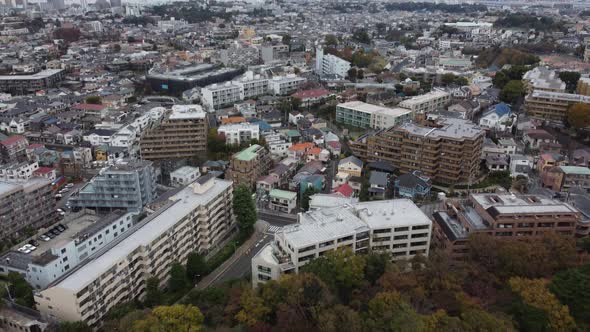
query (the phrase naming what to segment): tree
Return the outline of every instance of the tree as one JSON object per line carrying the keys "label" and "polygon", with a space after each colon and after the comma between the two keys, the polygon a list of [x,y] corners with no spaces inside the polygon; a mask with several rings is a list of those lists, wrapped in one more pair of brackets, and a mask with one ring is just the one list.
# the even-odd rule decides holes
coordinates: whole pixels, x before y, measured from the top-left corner
{"label": "tree", "polygon": [[550,291],[557,296],[560,302],[568,306],[572,314],[579,322],[583,322],[590,327],[590,263],[583,266],[559,272],[553,278],[549,286]]}
{"label": "tree", "polygon": [[193,252],[188,255],[187,259],[186,268],[187,277],[192,283],[197,281],[208,272],[207,262],[205,260],[203,256],[195,252]]}
{"label": "tree", "polygon": [[91,96],[87,97],[86,100],[85,100],[87,104],[95,104],[100,105],[102,104],[102,100],[100,96]]}
{"label": "tree", "polygon": [[65,321],[67,322],[61,322],[59,325],[58,331],[63,332],[91,332],[94,330],[91,328],[85,323],[81,321],[71,322],[69,322]]}
{"label": "tree", "polygon": [[121,50],[121,45],[117,43],[116,45],[115,43],[113,49],[115,53],[119,53]]}
{"label": "tree", "polygon": [[578,129],[585,128],[590,126],[590,105],[582,103],[575,103],[569,107],[567,115],[568,124],[572,127]]}
{"label": "tree", "polygon": [[357,69],[355,67],[351,67],[347,72],[347,76],[349,80],[355,82],[357,78],[358,74]]}
{"label": "tree", "polygon": [[426,326],[424,319],[413,310],[409,304],[402,299],[399,293],[395,292],[382,292],[377,294],[374,298],[369,301],[368,306],[366,323],[369,331],[424,331]]}
{"label": "tree", "polygon": [[514,103],[520,98],[524,95],[524,88],[521,80],[511,80],[503,87],[500,93],[500,100],[510,104]]}
{"label": "tree", "polygon": [[20,273],[10,272],[7,277],[7,280],[10,286],[9,287],[10,294],[17,304],[31,308],[34,308],[35,305],[32,286],[30,285]]}
{"label": "tree", "polygon": [[365,44],[369,44],[371,43],[371,39],[366,29],[362,28],[361,29],[357,29],[357,30],[353,32],[352,39],[357,42]]}
{"label": "tree", "polygon": [[576,331],[576,326],[575,321],[570,315],[568,307],[560,303],[554,295],[546,287],[546,281],[542,279],[528,279],[516,277],[509,280],[509,285],[512,291],[516,293],[522,300],[525,304],[539,310],[543,311],[548,317],[549,321],[549,325],[553,331]]}
{"label": "tree", "polygon": [[308,211],[309,209],[309,205],[311,198],[316,192],[315,188],[313,187],[309,187],[307,188],[306,188],[302,195],[301,202],[301,207],[304,211]]}
{"label": "tree", "polygon": [[163,294],[160,289],[160,280],[156,277],[149,277],[146,282],[146,295],[144,303],[147,307],[152,307],[157,305],[163,303]]}
{"label": "tree", "polygon": [[364,71],[361,69],[360,68],[357,72],[357,78],[359,79],[363,79],[364,77]]}
{"label": "tree", "polygon": [[576,90],[577,84],[581,76],[582,75],[578,72],[564,71],[559,73],[559,77],[562,81],[566,83],[566,89],[568,92],[572,93]]}
{"label": "tree", "polygon": [[172,265],[169,273],[170,277],[168,283],[168,288],[170,292],[174,293],[183,291],[187,289],[189,285],[188,286],[188,281],[186,276],[186,272],[183,266],[179,262],[174,262]]}
{"label": "tree", "polygon": [[457,76],[451,73],[447,73],[441,76],[441,83],[444,85],[450,85],[454,83],[456,79]]}
{"label": "tree", "polygon": [[242,294],[240,300],[240,304],[242,309],[237,313],[236,318],[239,322],[247,326],[251,327],[258,323],[267,319],[267,317],[272,311],[265,303],[263,299],[257,296],[252,289],[246,289]]}
{"label": "tree", "polygon": [[292,39],[290,35],[288,34],[286,34],[282,36],[282,43],[286,45],[290,45],[291,43],[291,39]]}
{"label": "tree", "polygon": [[326,35],[324,39],[324,44],[325,42],[326,47],[336,47],[338,44],[338,40],[336,37],[336,36],[329,34],[330,35]]}
{"label": "tree", "polygon": [[354,310],[349,307],[338,304],[321,312],[318,322],[319,320],[319,331],[334,332],[346,331],[353,332],[358,332],[363,331],[363,323],[359,314]]}
{"label": "tree", "polygon": [[239,229],[242,234],[249,234],[253,231],[254,225],[257,220],[257,215],[256,206],[252,197],[252,194],[249,188],[244,185],[241,185],[234,189],[233,206],[233,211],[236,218]]}
{"label": "tree", "polygon": [[165,306],[161,306],[154,308],[150,314],[145,319],[135,321],[133,325],[133,332],[139,332],[181,331],[186,332],[197,332],[201,330],[204,317],[198,308],[191,305],[179,305]]}

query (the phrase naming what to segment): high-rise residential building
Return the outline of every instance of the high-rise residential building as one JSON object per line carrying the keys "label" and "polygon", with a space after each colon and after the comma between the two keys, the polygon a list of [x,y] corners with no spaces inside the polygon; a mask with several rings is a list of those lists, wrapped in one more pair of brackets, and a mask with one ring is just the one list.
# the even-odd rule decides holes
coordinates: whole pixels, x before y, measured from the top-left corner
{"label": "high-rise residential building", "polygon": [[117,7],[121,7],[121,0],[110,0],[110,4],[112,8]]}
{"label": "high-rise residential building", "polygon": [[56,204],[51,184],[51,180],[42,178],[30,178],[11,181],[0,181],[0,238],[4,239],[21,237],[25,234],[27,229],[36,229],[44,225],[51,224],[56,221],[57,217],[55,210]]}
{"label": "high-rise residential building", "polygon": [[343,79],[347,77],[348,71],[351,67],[350,62],[331,54],[324,54],[323,48],[319,47],[316,49],[315,72],[322,77],[325,76],[335,76],[338,78]]}
{"label": "high-rise residential building", "polygon": [[398,106],[404,108],[412,110],[416,114],[421,114],[426,113],[433,112],[446,106],[451,102],[451,94],[445,91],[437,90],[432,91],[422,95],[412,97],[401,102]]}
{"label": "high-rise residential building", "polygon": [[266,175],[271,166],[271,160],[269,152],[262,146],[255,144],[233,155],[230,161],[230,166],[228,170],[227,178],[233,181],[235,185],[245,185],[250,188],[254,188],[255,183],[261,176]]}
{"label": "high-rise residential building", "polygon": [[167,282],[172,262],[186,263],[188,254],[195,251],[204,254],[214,252],[235,228],[235,220],[232,210],[232,182],[218,179],[211,175],[205,175],[166,200],[152,207],[153,212],[120,235],[116,239],[51,283],[46,288],[35,293],[37,308],[44,316],[63,321],[82,321],[94,328],[98,328],[108,311],[118,304],[145,297],[147,279],[157,277],[164,286]]}
{"label": "high-rise residential building", "polygon": [[252,282],[254,287],[269,280],[278,280],[282,274],[298,273],[301,267],[313,259],[338,249],[347,248],[356,254],[365,254],[371,252],[391,252],[393,260],[407,260],[418,254],[428,256],[431,236],[432,222],[411,200],[405,199],[390,200],[356,203],[319,209],[299,214],[297,224],[290,225],[275,233],[273,241],[263,247],[251,260]]}
{"label": "high-rise residential building", "polygon": [[564,124],[566,120],[569,107],[573,104],[579,103],[590,104],[590,96],[575,94],[536,90],[525,97],[525,102],[524,106],[526,113],[533,118],[553,124],[560,125]]}
{"label": "high-rise residential building", "polygon": [[447,183],[453,183],[474,181],[478,178],[481,154],[485,133],[483,129],[468,120],[452,118],[440,118],[435,122],[425,122],[424,124],[406,123],[379,131],[373,134],[365,134],[349,144],[354,155],[368,162],[383,161],[390,163],[399,168],[402,173],[410,173],[416,170],[420,171],[426,176],[436,181]]}
{"label": "high-rise residential building", "polygon": [[179,158],[190,158],[196,156],[205,154],[207,147],[207,132],[208,128],[207,115],[200,105],[174,105],[167,115],[160,121],[154,123],[144,131],[140,140],[140,151],[142,159],[153,160],[157,160]]}
{"label": "high-rise residential building", "polygon": [[336,122],[338,122],[357,127],[363,128],[382,129],[413,120],[414,112],[408,109],[402,108],[391,108],[370,104],[360,101],[350,101],[352,102],[341,103],[336,106]]}
{"label": "high-rise residential building", "polygon": [[70,197],[69,201],[72,207],[76,209],[88,208],[95,209],[99,211],[110,211],[118,209],[123,209],[131,211],[138,211],[156,198],[156,187],[157,173],[151,161],[143,160],[134,160],[128,159],[119,161],[114,165],[105,168],[96,176],[76,193]]}
{"label": "high-rise residential building", "polygon": [[464,258],[468,251],[469,235],[481,233],[504,239],[523,239],[539,237],[548,232],[554,232],[566,236],[574,237],[576,233],[582,229],[587,233],[588,225],[581,222],[580,212],[569,204],[542,196],[528,195],[498,194],[472,194],[466,201],[450,202],[448,211],[434,212],[435,225],[434,236],[440,247],[448,251],[451,256],[456,259]]}

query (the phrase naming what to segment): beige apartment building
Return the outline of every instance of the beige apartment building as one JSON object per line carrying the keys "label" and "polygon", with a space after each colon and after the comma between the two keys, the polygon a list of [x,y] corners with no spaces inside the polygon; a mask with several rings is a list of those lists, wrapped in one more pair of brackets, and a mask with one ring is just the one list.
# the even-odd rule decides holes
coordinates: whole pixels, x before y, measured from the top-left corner
{"label": "beige apartment building", "polygon": [[151,204],[154,212],[100,250],[43,289],[34,294],[38,309],[45,317],[62,321],[82,321],[95,328],[100,326],[105,314],[116,304],[144,297],[147,279],[151,277],[158,277],[162,285],[167,281],[172,262],[186,263],[187,255],[192,252],[209,253],[218,247],[234,228],[235,222],[232,210],[232,182],[218,179],[211,175],[207,175],[200,178],[167,200]]}
{"label": "beige apartment building", "polygon": [[590,77],[581,77],[577,84],[576,93],[581,95],[590,96]]}
{"label": "beige apartment building", "polygon": [[474,181],[478,178],[480,159],[485,133],[480,127],[467,120],[451,118],[444,118],[435,123],[426,123],[422,125],[414,123],[407,123],[380,131],[373,135],[366,135],[349,144],[353,154],[367,162],[384,161],[398,167],[402,173],[410,173],[417,170],[434,180],[446,183],[456,183]]}
{"label": "beige apartment building", "polygon": [[153,124],[151,128],[147,128],[140,139],[140,151],[143,159],[155,161],[156,160],[179,158],[188,158],[205,154],[207,147],[207,136],[208,132],[207,115],[200,105],[174,105],[172,109],[161,122]]}
{"label": "beige apartment building", "polygon": [[252,189],[255,186],[256,182],[261,176],[266,175],[271,166],[272,161],[269,152],[262,146],[255,144],[233,155],[230,163],[230,167],[228,171],[227,178],[232,180],[236,186],[241,185],[245,185]]}
{"label": "beige apartment building", "polygon": [[451,101],[451,94],[445,91],[437,90],[432,91],[422,95],[412,97],[412,98],[403,101],[397,106],[399,107],[411,110],[415,114],[419,114],[433,112],[448,105]]}
{"label": "beige apartment building", "polygon": [[577,94],[562,93],[536,90],[525,97],[525,103],[524,105],[526,113],[532,117],[540,120],[555,124],[562,124],[566,121],[568,109],[572,104],[581,103],[590,104],[590,96],[586,96]]}

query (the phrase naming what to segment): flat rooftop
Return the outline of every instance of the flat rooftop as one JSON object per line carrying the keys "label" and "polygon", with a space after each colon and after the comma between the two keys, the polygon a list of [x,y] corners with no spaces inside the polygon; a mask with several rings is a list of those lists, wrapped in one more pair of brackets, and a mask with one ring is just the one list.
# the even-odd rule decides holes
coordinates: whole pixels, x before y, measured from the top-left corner
{"label": "flat rooftop", "polygon": [[50,180],[42,178],[31,178],[24,181],[0,181],[0,196],[17,190],[23,190],[26,192],[32,191],[44,186],[51,184]]}
{"label": "flat rooftop", "polygon": [[173,177],[184,177],[192,174],[196,172],[199,172],[199,168],[190,166],[184,166],[177,169],[170,173],[170,176]]}
{"label": "flat rooftop", "polygon": [[44,79],[52,76],[61,72],[63,72],[63,69],[48,69],[35,73],[36,74],[22,75],[0,75],[0,80],[35,80]]}
{"label": "flat rooftop", "polygon": [[201,105],[193,104],[191,105],[175,105],[172,107],[172,111],[169,116],[169,119],[175,120],[190,119],[203,119],[206,117],[206,113],[203,109]]}
{"label": "flat rooftop", "polygon": [[426,102],[428,102],[434,99],[446,97],[450,97],[450,94],[448,92],[435,90],[422,95],[415,96],[403,101],[399,104],[402,108],[405,105],[411,105],[420,104]]}
{"label": "flat rooftop", "polygon": [[590,96],[566,93],[554,92],[538,90],[534,90],[530,95],[532,98],[553,99],[562,101],[573,102],[586,103],[590,104]]}
{"label": "flat rooftop", "polygon": [[409,132],[412,134],[430,138],[447,138],[460,139],[465,138],[472,139],[484,133],[483,129],[471,121],[457,118],[439,118],[438,124],[443,126],[439,127],[441,128],[425,126],[410,122],[402,124],[398,128]]}
{"label": "flat rooftop", "polygon": [[339,107],[349,109],[360,112],[371,114],[375,114],[375,113],[388,115],[393,116],[401,116],[412,112],[411,110],[404,108],[398,107],[394,108],[390,108],[371,104],[360,101],[353,101],[349,102],[343,103],[336,105]]}
{"label": "flat rooftop", "polygon": [[493,194],[472,194],[470,198],[486,210],[493,207],[498,213],[503,214],[528,213],[532,214],[539,213],[575,213],[580,212],[569,204],[559,201],[544,196],[530,195]]}
{"label": "flat rooftop", "polygon": [[236,156],[237,159],[243,161],[249,161],[255,158],[256,158],[257,154],[259,150],[264,148],[259,145],[255,144],[237,153]]}
{"label": "flat rooftop", "polygon": [[200,194],[195,193],[192,187],[188,186],[170,198],[170,203],[137,224],[114,241],[47,287],[56,287],[69,289],[76,292],[82,289],[115,264],[124,259],[134,250],[141,246],[146,246],[150,244],[157,238],[166,232],[176,223],[198,207],[209,203],[223,192],[232,186],[232,182],[214,178],[210,179],[214,182],[212,187]]}

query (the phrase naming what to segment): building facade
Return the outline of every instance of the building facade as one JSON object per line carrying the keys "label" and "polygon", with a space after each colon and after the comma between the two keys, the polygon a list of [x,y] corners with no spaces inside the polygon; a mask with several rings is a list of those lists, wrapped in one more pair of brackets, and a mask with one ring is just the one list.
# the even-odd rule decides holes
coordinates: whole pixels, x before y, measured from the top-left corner
{"label": "building facade", "polygon": [[245,185],[250,189],[254,188],[256,182],[261,176],[266,175],[271,166],[271,160],[269,152],[262,146],[255,144],[233,155],[230,164],[227,175],[227,178],[232,180],[236,186],[239,185]]}
{"label": "building facade", "polygon": [[258,124],[254,123],[248,123],[247,122],[243,123],[227,124],[219,126],[218,130],[218,134],[222,134],[225,136],[225,140],[226,144],[238,144],[249,143],[252,139],[259,140],[260,138],[260,129]]}
{"label": "building facade", "polygon": [[536,90],[525,97],[525,101],[524,108],[528,115],[535,119],[558,125],[563,125],[566,121],[568,109],[572,104],[579,103],[590,104],[590,96],[587,96],[575,94],[563,93]]}
{"label": "building facade", "polygon": [[433,112],[448,105],[451,101],[451,95],[447,92],[438,90],[434,90],[425,94],[413,97],[409,99],[403,101],[397,106],[408,109],[412,111],[416,114],[421,114],[426,113]]}
{"label": "building facade", "polygon": [[406,122],[414,120],[414,112],[408,109],[402,108],[391,108],[370,104],[360,101],[350,101],[352,102],[341,103],[336,106],[336,121],[345,124],[361,128],[383,129]]}

